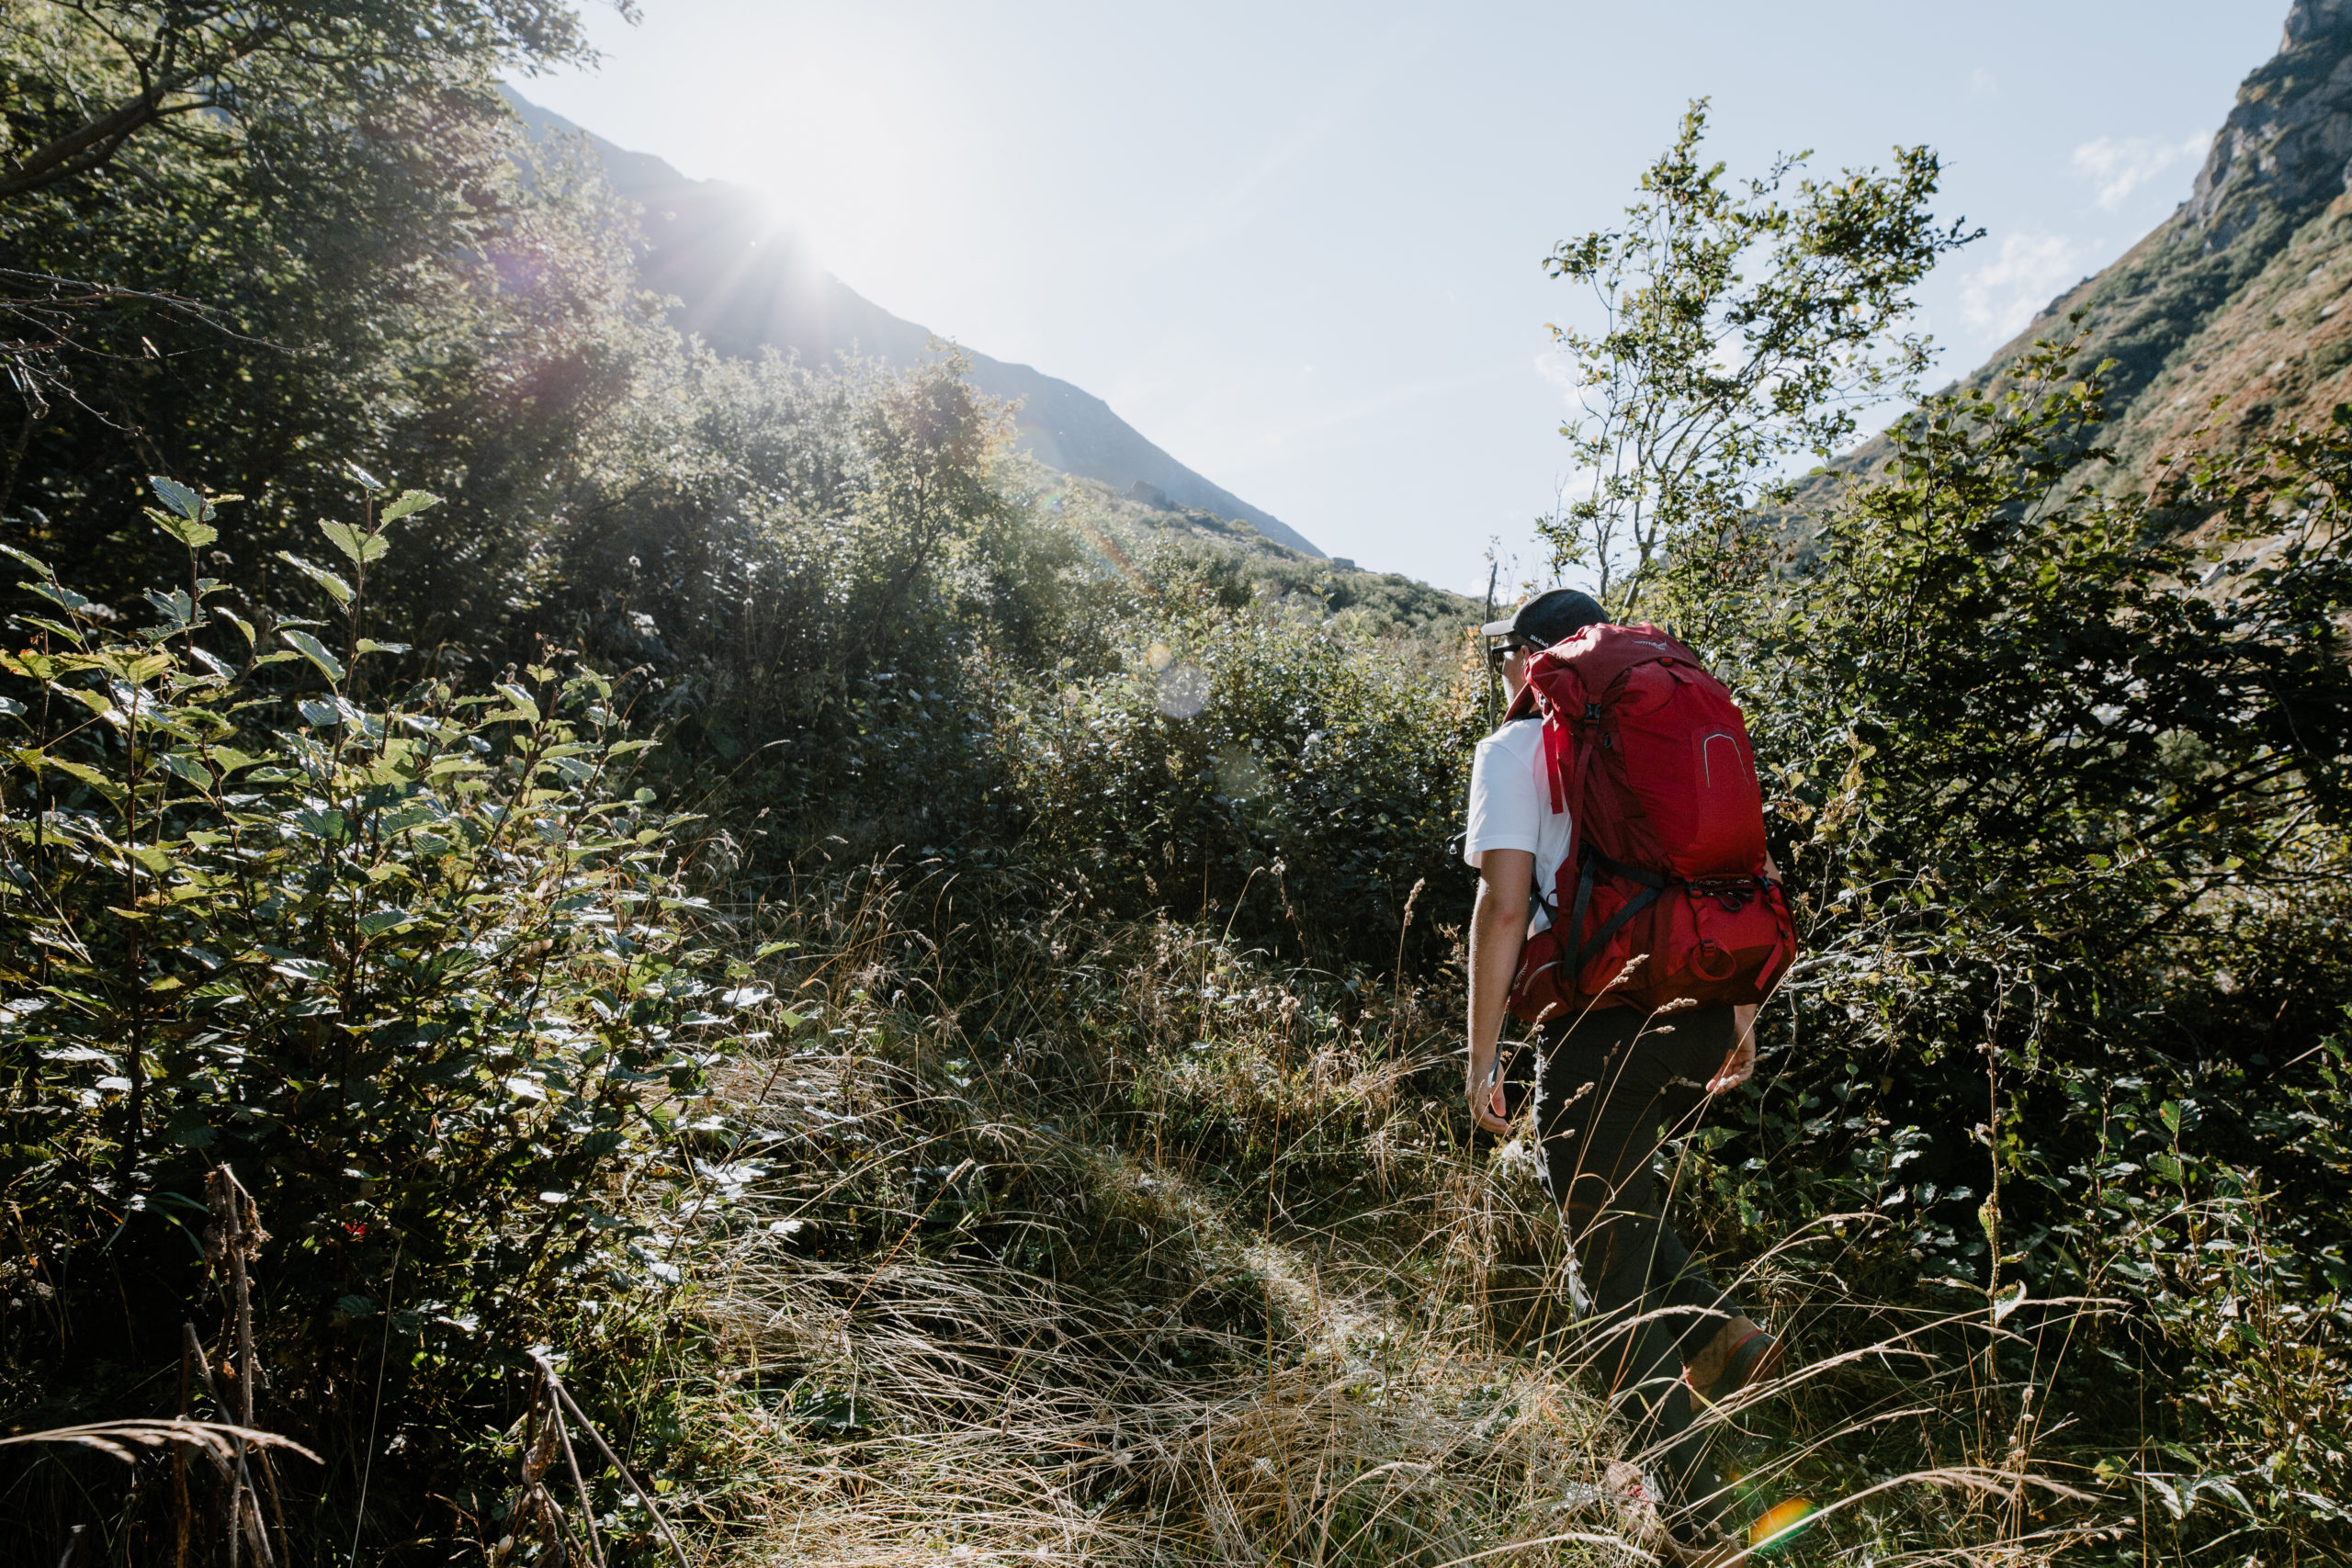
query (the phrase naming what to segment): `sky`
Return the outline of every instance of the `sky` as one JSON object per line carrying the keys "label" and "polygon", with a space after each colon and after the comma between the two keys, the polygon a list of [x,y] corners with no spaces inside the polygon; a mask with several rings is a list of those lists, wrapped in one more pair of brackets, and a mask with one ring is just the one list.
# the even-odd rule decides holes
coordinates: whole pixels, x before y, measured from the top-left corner
{"label": "sky", "polygon": [[1939,212],[1986,229],[1920,289],[1919,321],[1944,347],[1938,378],[1971,370],[2058,293],[2121,254],[2183,200],[2243,76],[2277,50],[2287,0],[1983,0],[1967,6],[1696,0],[1670,6],[1187,0],[1183,6],[1001,0],[642,0],[636,23],[590,4],[598,67],[517,81],[524,95],[619,144],[763,192],[832,273],[876,304],[979,352],[1032,366],[1089,389],[1173,457],[1344,558],[1475,594],[1498,550],[1508,581],[1551,580],[1532,525],[1567,479],[1566,376],[1547,327],[1589,308],[1541,265],[1556,243],[1613,221],[1693,97],[1712,98],[1710,147],[1735,175],[1760,173],[1776,152],[1812,152],[1815,171],[1882,164],[1895,144],[1930,144],[1946,169]]}

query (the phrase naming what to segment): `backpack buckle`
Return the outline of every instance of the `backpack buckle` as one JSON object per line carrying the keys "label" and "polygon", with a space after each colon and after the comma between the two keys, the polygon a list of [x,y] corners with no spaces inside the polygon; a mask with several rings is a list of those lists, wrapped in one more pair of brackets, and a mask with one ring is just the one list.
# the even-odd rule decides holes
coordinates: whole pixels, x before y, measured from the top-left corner
{"label": "backpack buckle", "polygon": [[1728,913],[1737,914],[1757,897],[1760,888],[1760,878],[1739,877],[1725,879],[1701,879],[1689,884],[1695,894],[1713,898]]}

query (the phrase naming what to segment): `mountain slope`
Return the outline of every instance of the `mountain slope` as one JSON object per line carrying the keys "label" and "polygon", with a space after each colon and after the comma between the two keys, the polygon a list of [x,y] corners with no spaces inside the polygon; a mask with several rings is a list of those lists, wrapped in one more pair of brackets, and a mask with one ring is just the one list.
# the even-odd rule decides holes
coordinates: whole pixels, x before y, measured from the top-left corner
{"label": "mountain slope", "polygon": [[[600,158],[615,192],[642,208],[639,274],[647,288],[681,299],[677,323],[727,355],[750,355],[770,346],[822,365],[847,352],[908,365],[928,354],[937,334],[884,310],[817,266],[755,191],[720,182],[689,179],[658,157],[627,151],[525,99],[509,87],[503,93],[533,135],[579,135]],[[1051,468],[1127,491],[1140,500],[1244,521],[1276,543],[1317,558],[1324,553],[1297,532],[1184,466],[1122,420],[1105,402],[1069,382],[967,349],[973,384],[991,397],[1019,404],[1015,428],[1020,444]]]}
{"label": "mountain slope", "polygon": [[[2120,468],[2101,479],[2111,492],[2153,485],[2161,457],[2233,445],[2266,431],[2326,423],[2337,403],[2352,402],[2352,0],[2293,0],[2278,52],[2248,74],[2186,202],[2115,263],[2054,299],[2018,335],[1958,383],[1964,388],[1994,385],[2037,340],[2066,338],[2075,311],[2087,340],[2076,364],[2082,370],[2112,359],[2102,443],[2116,453]],[[1844,477],[1873,471],[1890,451],[1883,435],[1866,442],[1800,488],[1792,520],[1819,510]]]}
{"label": "mountain slope", "polygon": [[2060,298],[1979,375],[1995,372],[2078,310],[2090,338],[2088,361],[2116,359],[2108,440],[2132,481],[2146,483],[2160,455],[2326,419],[2335,404],[2352,400],[2352,313],[2342,309],[2352,288],[2352,196],[2347,196],[2347,159],[2352,159],[2352,0],[2295,0],[2278,54],[2248,75],[2186,203],[2122,258]]}
{"label": "mountain slope", "polygon": [[2106,442],[2116,451],[2129,482],[2149,483],[2160,456],[2325,419],[2352,395],[2352,220],[2346,161],[2352,159],[2352,0],[2294,0],[2278,54],[2249,73],[2186,203],[2123,257],[2052,302],[2043,314],[1971,379],[1996,376],[2036,339],[2058,334],[2076,310],[2090,338],[2085,363],[2116,360]]}

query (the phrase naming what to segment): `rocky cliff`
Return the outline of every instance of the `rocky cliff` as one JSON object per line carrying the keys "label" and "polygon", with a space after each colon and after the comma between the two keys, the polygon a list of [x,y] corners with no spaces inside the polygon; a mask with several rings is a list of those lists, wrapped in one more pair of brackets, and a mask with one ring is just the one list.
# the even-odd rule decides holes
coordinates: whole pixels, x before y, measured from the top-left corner
{"label": "rocky cliff", "polygon": [[2158,456],[2327,419],[2335,404],[2352,400],[2352,0],[2296,0],[2289,13],[2279,52],[2247,76],[2186,202],[2121,259],[2054,300],[2027,330],[1968,379],[1978,385],[1996,377],[2036,339],[2063,335],[2069,313],[2082,311],[2090,341],[2085,365],[2115,359],[2107,441],[2123,464],[2125,482],[2145,484]]}

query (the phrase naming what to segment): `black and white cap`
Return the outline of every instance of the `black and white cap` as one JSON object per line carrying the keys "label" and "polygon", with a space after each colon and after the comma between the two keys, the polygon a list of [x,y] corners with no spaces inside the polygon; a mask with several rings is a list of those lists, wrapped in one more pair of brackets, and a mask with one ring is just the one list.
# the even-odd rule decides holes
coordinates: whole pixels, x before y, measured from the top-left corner
{"label": "black and white cap", "polygon": [[1606,622],[1608,618],[1600,605],[1590,596],[1578,591],[1558,587],[1530,598],[1511,616],[1485,624],[1480,634],[1489,643],[1505,648],[1522,647],[1540,649],[1563,640],[1589,626]]}

